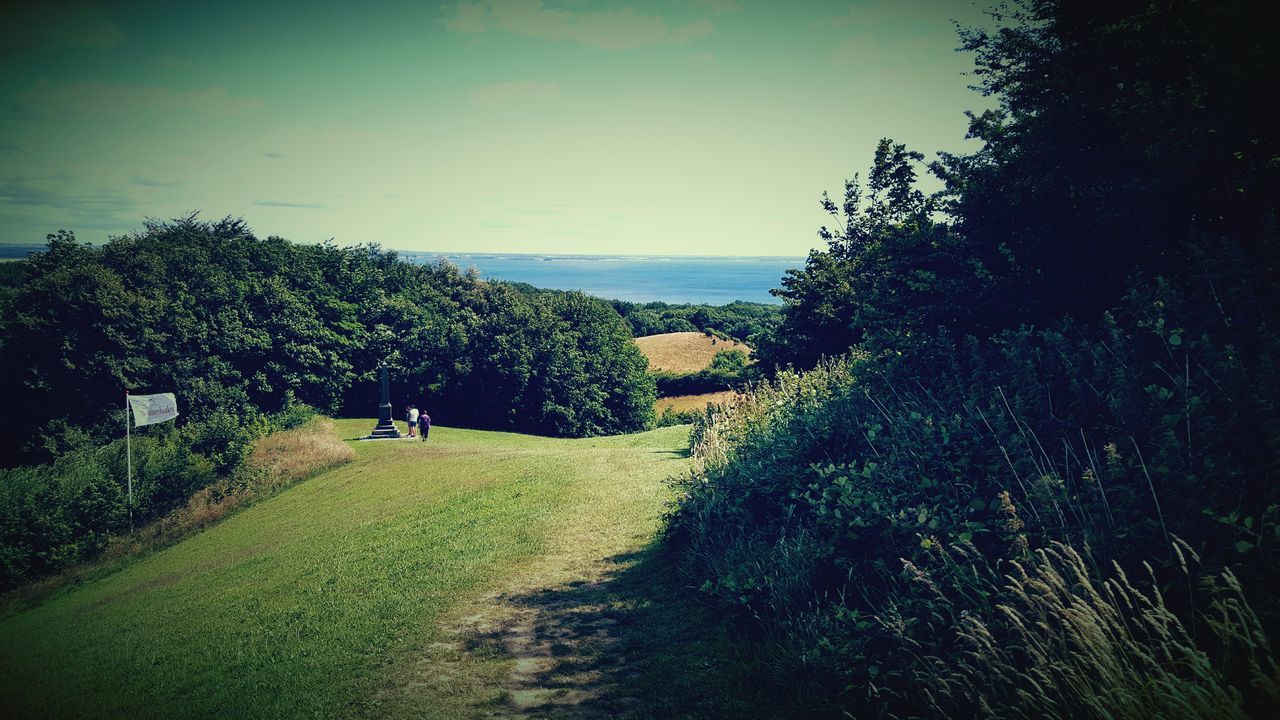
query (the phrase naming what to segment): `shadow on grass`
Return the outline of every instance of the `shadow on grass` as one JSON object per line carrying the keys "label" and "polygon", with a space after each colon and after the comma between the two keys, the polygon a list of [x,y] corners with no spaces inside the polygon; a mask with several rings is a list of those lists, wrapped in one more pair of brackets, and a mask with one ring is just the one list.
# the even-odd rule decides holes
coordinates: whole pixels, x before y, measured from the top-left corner
{"label": "shadow on grass", "polygon": [[561,587],[505,598],[523,611],[529,622],[500,632],[504,636],[481,639],[478,644],[503,645],[514,661],[513,688],[507,697],[513,709],[533,717],[582,718],[765,718],[784,716],[778,701],[766,695],[769,685],[741,655],[729,629],[693,589],[682,586],[675,571],[673,555],[658,542],[642,551],[610,557],[608,569],[599,581],[570,583]]}

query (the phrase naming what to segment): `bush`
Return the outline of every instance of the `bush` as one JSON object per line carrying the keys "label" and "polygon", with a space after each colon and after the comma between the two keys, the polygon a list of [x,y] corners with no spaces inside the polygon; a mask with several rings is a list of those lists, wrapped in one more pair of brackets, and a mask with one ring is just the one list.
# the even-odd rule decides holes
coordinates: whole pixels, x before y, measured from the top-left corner
{"label": "bush", "polygon": [[740,375],[746,370],[748,359],[745,353],[740,350],[720,350],[714,356],[708,367],[709,370],[722,373]]}
{"label": "bush", "polygon": [[[955,611],[942,612],[942,598],[906,592],[901,567],[927,568],[938,548],[966,544],[994,567],[1056,542],[1087,548],[1101,566],[1151,563],[1162,583],[1174,582],[1168,538],[1183,537],[1212,567],[1231,566],[1246,587],[1261,588],[1260,618],[1274,631],[1279,608],[1268,591],[1277,575],[1275,540],[1280,534],[1280,491],[1270,481],[1280,446],[1275,357],[1280,357],[1280,342],[1264,325],[1241,326],[1248,309],[1222,296],[1233,322],[1213,321],[1220,311],[1190,304],[1164,282],[1139,283],[1124,305],[1092,328],[1068,322],[1052,330],[1010,332],[991,343],[934,336],[907,355],[853,356],[802,374],[784,372],[726,412],[697,420],[691,440],[697,470],[686,479],[669,527],[693,583],[759,625],[778,682],[804,685],[836,707],[872,712],[866,698],[888,687],[902,694],[903,712],[924,712],[909,695],[919,657],[953,658],[957,613],[977,611],[992,601],[988,586],[956,575],[946,584],[931,576]],[[1181,616],[1205,609],[1176,594],[1166,598]]]}
{"label": "bush", "polygon": [[781,306],[739,301],[720,306],[680,304],[657,302],[641,304],[615,300],[611,304],[624,317],[631,329],[633,338],[667,333],[700,331],[724,339],[747,340],[776,326],[782,317]]}
{"label": "bush", "polygon": [[658,417],[657,422],[657,427],[666,427],[678,425],[690,424],[694,422],[704,414],[704,411],[698,410],[691,410],[677,411],[671,406],[666,406]]}

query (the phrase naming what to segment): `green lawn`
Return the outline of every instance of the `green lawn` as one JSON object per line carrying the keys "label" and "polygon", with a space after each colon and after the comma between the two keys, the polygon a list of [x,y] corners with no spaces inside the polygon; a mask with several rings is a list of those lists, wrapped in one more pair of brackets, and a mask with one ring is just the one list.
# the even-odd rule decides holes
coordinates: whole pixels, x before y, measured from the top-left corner
{"label": "green lawn", "polygon": [[[743,697],[741,668],[724,660],[725,636],[689,591],[680,587],[653,541],[669,490],[662,480],[685,469],[686,426],[627,436],[566,440],[436,427],[429,441],[353,442],[356,461],[292,487],[184,541],[0,621],[0,707],[6,717],[351,717],[408,714],[423,716],[480,716],[502,699],[502,653],[477,653],[468,666],[468,690],[387,697],[423,649],[442,637],[441,622],[487,592],[504,590],[516,577],[529,592],[575,593],[574,574],[609,564],[606,583],[590,585],[591,598],[616,609],[625,651],[649,656],[627,673],[628,693],[654,697],[635,715],[707,717],[750,713]],[[368,433],[372,420],[338,421],[342,438]]]}

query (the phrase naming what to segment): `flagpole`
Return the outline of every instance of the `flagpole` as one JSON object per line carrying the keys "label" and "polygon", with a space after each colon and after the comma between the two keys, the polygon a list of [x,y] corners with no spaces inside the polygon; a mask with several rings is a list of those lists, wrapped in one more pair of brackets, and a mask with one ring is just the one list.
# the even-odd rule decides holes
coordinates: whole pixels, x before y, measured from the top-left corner
{"label": "flagpole", "polygon": [[130,530],[133,531],[133,506],[132,483],[131,454],[130,412],[129,399],[129,395],[127,390],[125,394],[126,426],[126,439],[127,473],[128,501],[130,524]]}

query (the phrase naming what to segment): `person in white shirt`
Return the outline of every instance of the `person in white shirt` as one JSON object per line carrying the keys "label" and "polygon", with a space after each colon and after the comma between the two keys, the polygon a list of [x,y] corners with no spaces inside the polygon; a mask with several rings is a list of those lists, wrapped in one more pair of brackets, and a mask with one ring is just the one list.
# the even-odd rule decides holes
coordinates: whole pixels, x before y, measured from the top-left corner
{"label": "person in white shirt", "polygon": [[408,408],[407,413],[408,437],[412,438],[415,437],[416,428],[418,424],[419,412],[415,406],[411,405]]}

